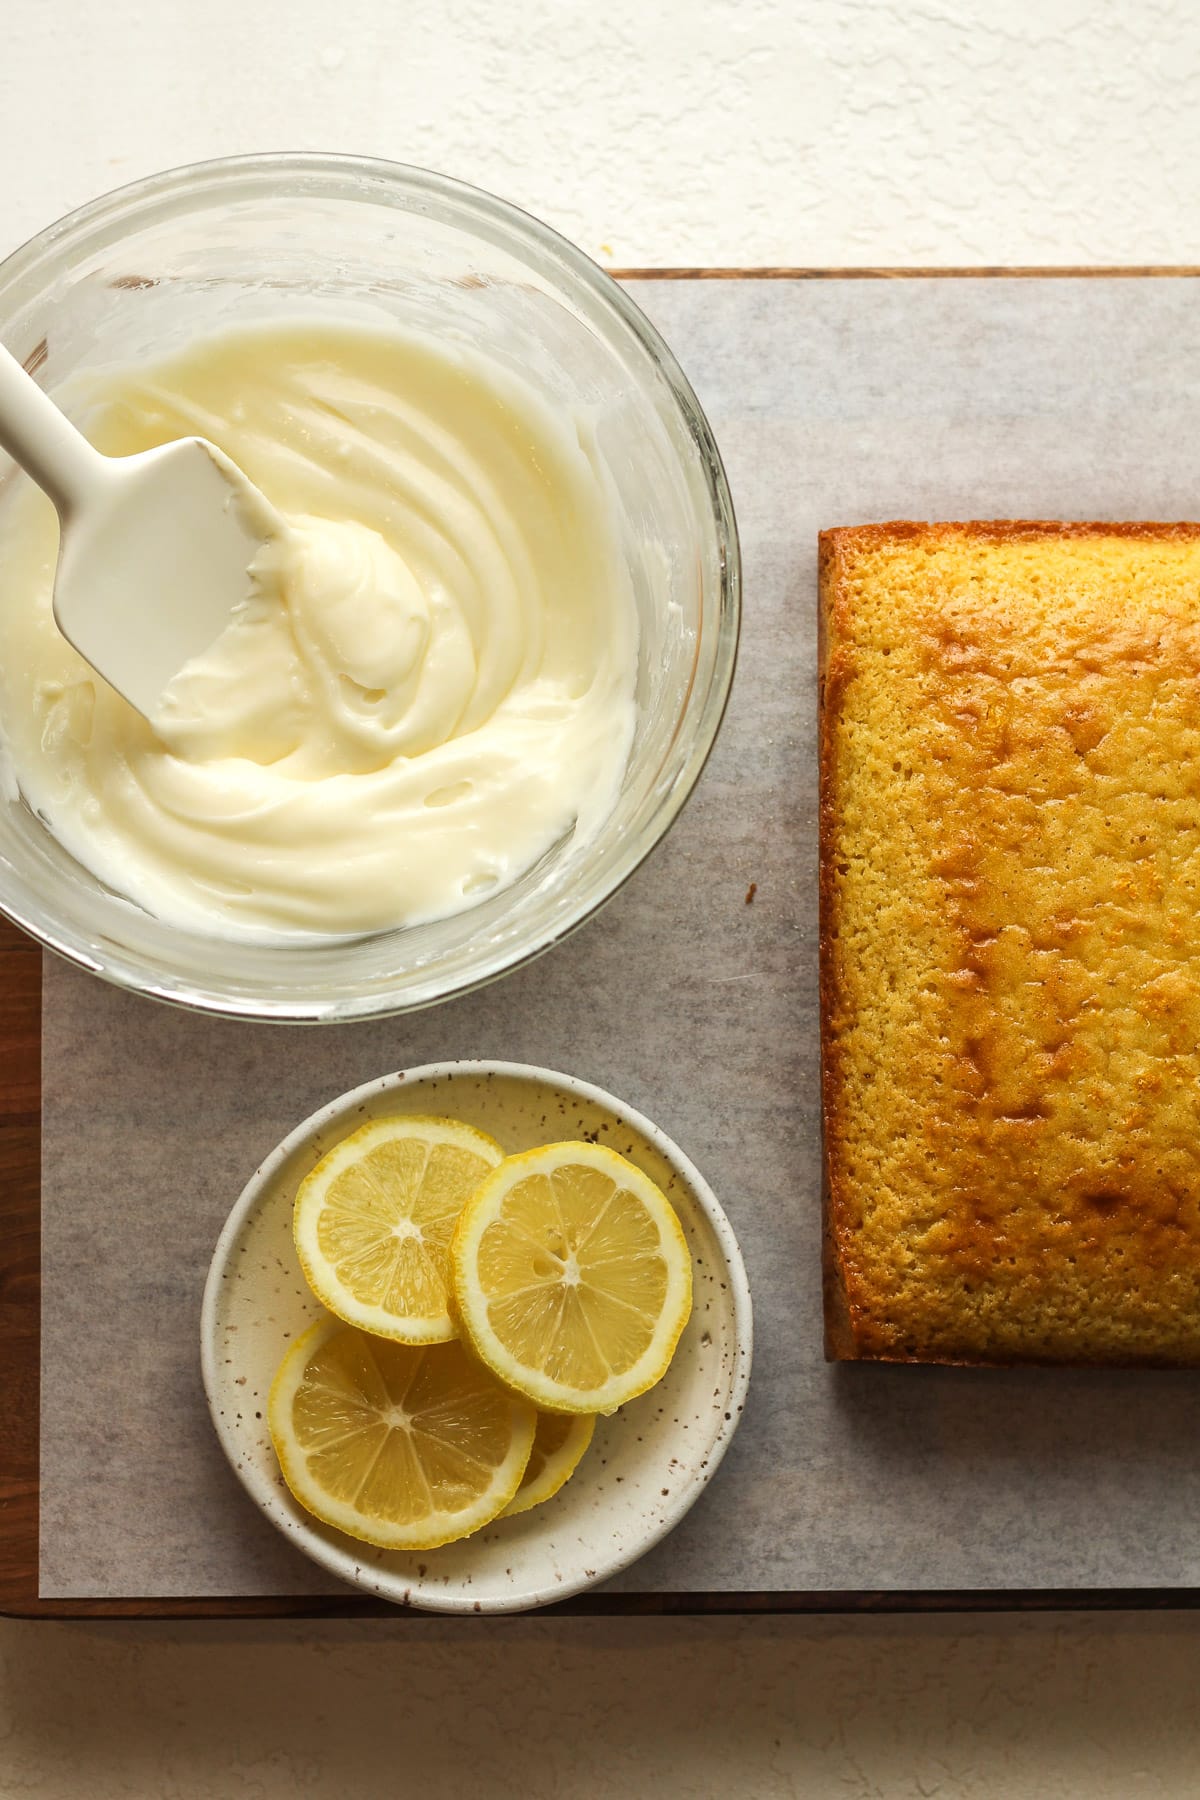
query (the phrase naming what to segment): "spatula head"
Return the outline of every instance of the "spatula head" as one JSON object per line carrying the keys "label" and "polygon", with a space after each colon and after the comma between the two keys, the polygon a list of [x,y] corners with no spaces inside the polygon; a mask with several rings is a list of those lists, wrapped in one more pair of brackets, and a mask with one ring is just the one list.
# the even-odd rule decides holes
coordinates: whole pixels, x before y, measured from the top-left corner
{"label": "spatula head", "polygon": [[280,522],[269,504],[226,456],[203,440],[192,437],[126,458],[110,458],[88,495],[62,518],[59,556],[54,589],[54,612],[60,630],[97,671],[144,715],[151,718],[167,684],[190,659],[209,648],[253,589],[248,567]]}

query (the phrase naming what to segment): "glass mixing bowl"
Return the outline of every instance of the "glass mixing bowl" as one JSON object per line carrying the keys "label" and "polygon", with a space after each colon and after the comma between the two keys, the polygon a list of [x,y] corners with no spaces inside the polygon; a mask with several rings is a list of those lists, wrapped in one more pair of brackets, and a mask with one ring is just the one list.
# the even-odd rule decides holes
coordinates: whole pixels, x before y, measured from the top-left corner
{"label": "glass mixing bowl", "polygon": [[[614,494],[619,531],[640,617],[636,736],[618,801],[601,832],[582,844],[569,835],[518,882],[455,917],[362,938],[257,946],[169,927],[99,882],[61,848],[17,793],[0,805],[0,909],[49,947],[122,987],[199,1010],[277,1021],[344,1021],[425,1006],[493,979],[554,945],[610,897],[666,832],[695,784],[717,733],[733,676],[739,621],[740,564],[733,509],[717,447],[691,387],[660,337],[624,291],[570,243],[519,210],[478,190],[414,168],[348,157],[303,154],[226,160],[161,174],[102,198],[50,228],[0,264],[0,338],[49,389],[94,366],[160,355],[203,333],[282,317],[394,322],[468,337],[563,406],[587,406]],[[0,454],[0,555],[6,489],[22,478]]]}

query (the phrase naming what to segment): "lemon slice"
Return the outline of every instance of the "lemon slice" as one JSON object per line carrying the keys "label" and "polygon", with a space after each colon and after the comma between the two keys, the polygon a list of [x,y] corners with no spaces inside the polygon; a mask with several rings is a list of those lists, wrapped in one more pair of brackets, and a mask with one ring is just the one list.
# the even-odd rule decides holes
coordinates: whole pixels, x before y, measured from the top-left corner
{"label": "lemon slice", "polygon": [[508,1517],[528,1511],[554,1496],[571,1477],[591,1442],[595,1426],[595,1416],[540,1412],[537,1418],[533,1447],[517,1493],[505,1509],[503,1516]]}
{"label": "lemon slice", "polygon": [[301,1184],[295,1201],[294,1240],[303,1272],[316,1297],[337,1316],[369,1332],[410,1344],[446,1342],[458,1334],[449,1310],[448,1246],[462,1205],[483,1177],[502,1160],[503,1152],[495,1140],[455,1120],[401,1115],[366,1124],[331,1150]]}
{"label": "lemon slice", "polygon": [[286,1355],[275,1378],[268,1402],[269,1427],[285,1481],[295,1497],[310,1513],[356,1538],[389,1549],[428,1550],[471,1534],[497,1516],[515,1495],[532,1447],[537,1416],[534,1408],[502,1388],[457,1342],[421,1347],[384,1342],[326,1315],[300,1337]]}
{"label": "lemon slice", "polygon": [[487,1176],[464,1207],[451,1246],[453,1284],[460,1321],[478,1355],[501,1380],[549,1411],[608,1413],[654,1384],[665,1372],[691,1309],[692,1275],[690,1257],[679,1221],[663,1193],[644,1173],[603,1145],[565,1142],[508,1158]]}

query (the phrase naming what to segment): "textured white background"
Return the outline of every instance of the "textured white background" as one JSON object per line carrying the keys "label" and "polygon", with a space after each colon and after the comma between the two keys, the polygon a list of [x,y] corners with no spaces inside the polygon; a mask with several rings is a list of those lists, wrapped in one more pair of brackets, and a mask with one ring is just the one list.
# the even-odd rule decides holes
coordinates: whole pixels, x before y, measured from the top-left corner
{"label": "textured white background", "polygon": [[13,242],[100,191],[161,167],[237,151],[337,148],[422,163],[492,188],[543,216],[601,259],[615,264],[1152,261],[1194,261],[1200,14],[1194,0],[530,0],[48,0],[42,5],[3,0],[0,51],[0,241]]}
{"label": "textured white background", "polygon": [[[91,195],[156,168],[228,152],[288,148],[347,149],[425,163],[496,189],[547,218],[607,264],[1198,262],[1194,198],[1199,141],[1200,7],[1195,0],[727,0],[428,0],[50,0],[39,6],[0,1],[0,252]],[[452,1800],[459,1796],[772,1798],[1116,1800],[1200,1795],[1200,1629],[1188,1615],[969,1621],[527,1621],[466,1628],[419,1620],[368,1627],[0,1627],[0,1797],[353,1800],[383,1792]]]}

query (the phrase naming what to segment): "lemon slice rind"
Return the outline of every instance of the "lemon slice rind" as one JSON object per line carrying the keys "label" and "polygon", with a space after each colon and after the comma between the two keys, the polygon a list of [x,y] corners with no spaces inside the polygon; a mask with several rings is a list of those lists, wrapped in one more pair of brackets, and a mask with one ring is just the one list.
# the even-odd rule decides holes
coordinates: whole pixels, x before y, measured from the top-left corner
{"label": "lemon slice rind", "polygon": [[[530,1460],[516,1494],[504,1509],[503,1518],[514,1517],[529,1511],[554,1497],[573,1475],[592,1441],[596,1420],[595,1415],[541,1413],[538,1417]],[[553,1450],[544,1451],[541,1438],[556,1427],[561,1428],[566,1434]],[[541,1466],[533,1480],[529,1475],[539,1451],[543,1451]]]}

